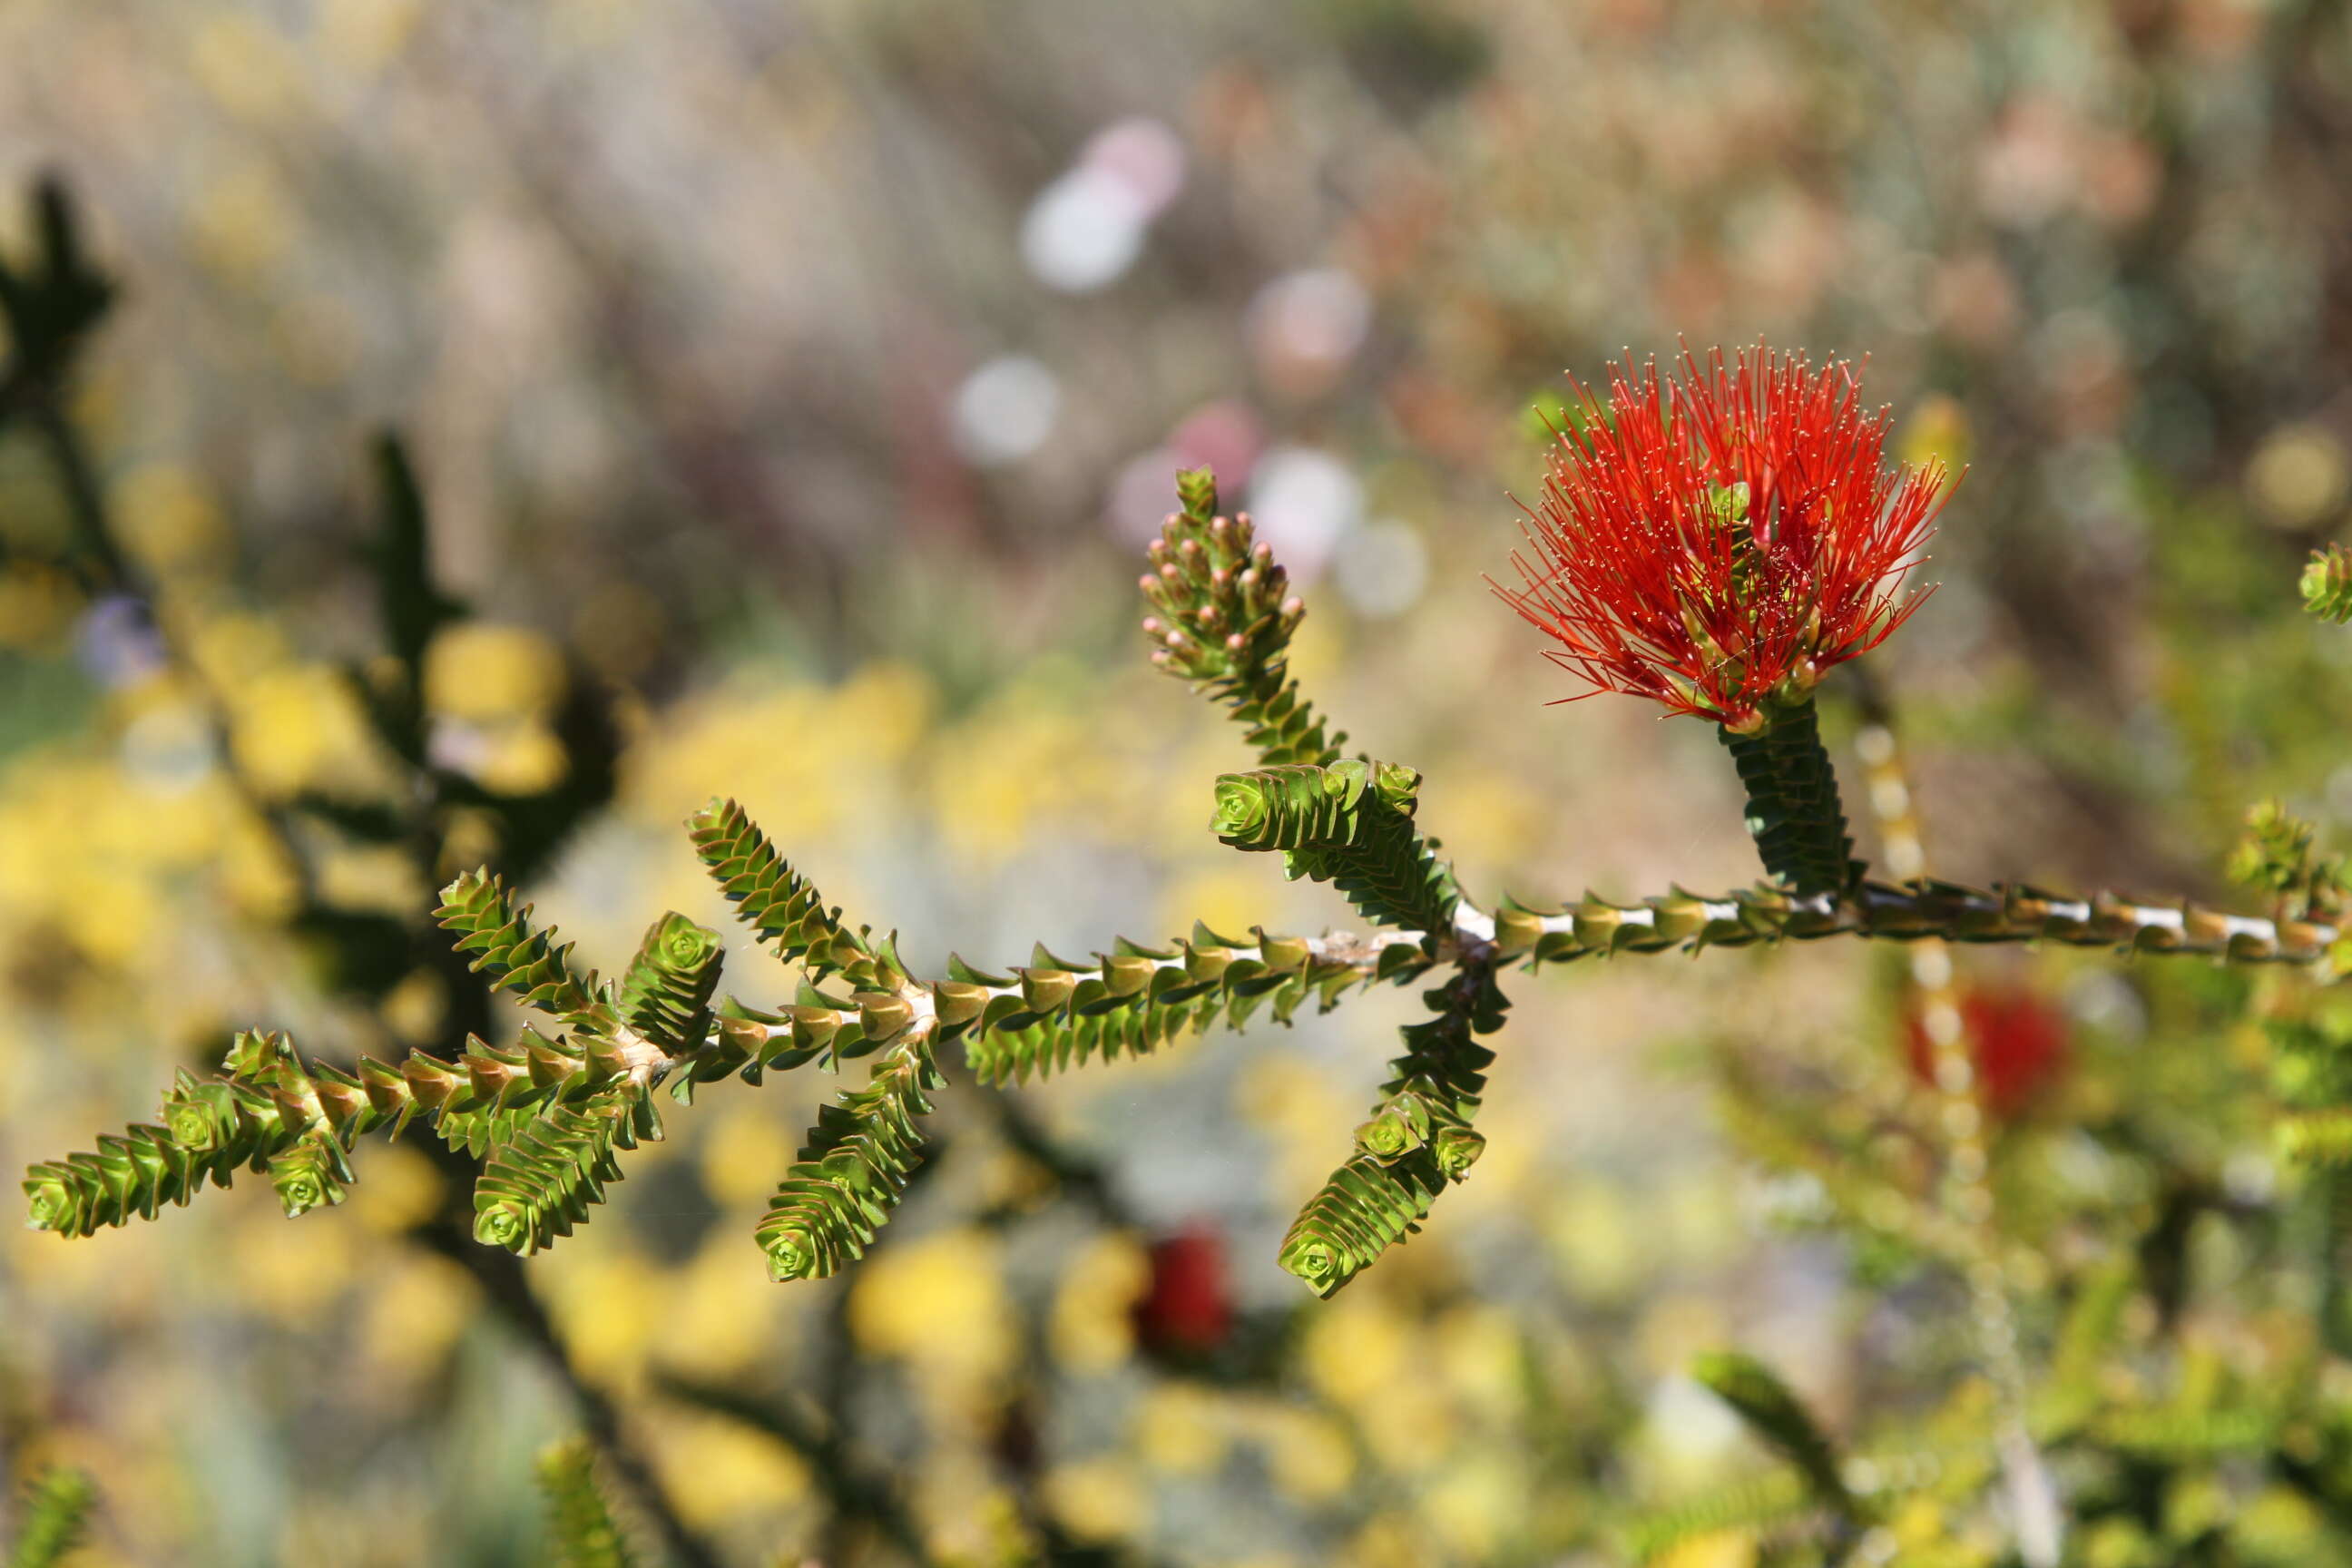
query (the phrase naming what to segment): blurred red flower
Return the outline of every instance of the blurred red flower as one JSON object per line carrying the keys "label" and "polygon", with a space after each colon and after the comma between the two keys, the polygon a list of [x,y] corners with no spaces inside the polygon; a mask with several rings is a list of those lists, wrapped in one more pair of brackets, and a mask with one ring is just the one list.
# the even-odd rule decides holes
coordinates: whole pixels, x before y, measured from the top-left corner
{"label": "blurred red flower", "polygon": [[[2024,1109],[2063,1066],[2067,1051],[2067,1030],[2063,1013],[2042,996],[2021,988],[1970,992],[1958,1004],[1964,1037],[1981,1086],[1981,1101],[1993,1115],[2007,1118]],[[1923,1083],[1934,1083],[1932,1047],[1922,1017],[1916,1013],[1907,1021],[1908,1058],[1913,1071]]]}
{"label": "blurred red flower", "polygon": [[1552,456],[1541,504],[1524,525],[1531,553],[1512,556],[1524,587],[1496,591],[1561,647],[1548,655],[1594,689],[1638,695],[1744,730],[1762,722],[1761,706],[1801,701],[1826,668],[1872,649],[1918,606],[1926,593],[1902,594],[1901,578],[1930,532],[1946,489],[1942,465],[1889,468],[1883,457],[1891,415],[1862,411],[1857,371],[1840,360],[1816,371],[1803,356],[1785,356],[1759,344],[1727,366],[1719,349],[1702,365],[1687,353],[1663,383],[1654,362],[1612,365],[1606,406],[1579,382]]}
{"label": "blurred red flower", "polygon": [[1232,1326],[1233,1308],[1227,1282],[1223,1244],[1218,1233],[1202,1226],[1191,1226],[1150,1243],[1150,1283],[1133,1307],[1132,1321],[1137,1341],[1147,1352],[1161,1354],[1201,1354],[1222,1346]]}

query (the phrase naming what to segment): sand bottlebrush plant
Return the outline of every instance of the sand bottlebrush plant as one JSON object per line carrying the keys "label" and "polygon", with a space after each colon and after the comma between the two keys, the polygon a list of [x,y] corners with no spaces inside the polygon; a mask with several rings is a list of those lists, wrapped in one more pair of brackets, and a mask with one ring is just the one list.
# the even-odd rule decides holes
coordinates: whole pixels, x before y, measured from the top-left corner
{"label": "sand bottlebrush plant", "polygon": [[695,850],[740,917],[803,977],[789,1002],[761,1005],[720,994],[718,936],[680,913],[662,916],[616,981],[585,972],[497,878],[469,872],[446,889],[437,916],[463,958],[534,1013],[511,1044],[340,1066],[306,1058],[282,1035],[243,1034],[211,1079],[182,1075],[151,1123],[26,1173],[32,1224],[73,1237],[152,1215],[246,1169],[267,1174],[289,1216],[345,1201],[358,1135],[421,1122],[483,1166],[474,1200],[477,1239],[527,1255],[556,1243],[603,1202],[628,1149],[662,1132],[653,1097],[811,1064],[870,1063],[868,1082],[824,1108],[756,1236],[778,1279],[835,1274],[870,1246],[921,1160],[930,1093],[944,1084],[950,1047],[980,1080],[1003,1083],[1154,1050],[1196,1030],[1326,1008],[1370,984],[1435,979],[1344,1160],[1303,1208],[1279,1255],[1286,1268],[1327,1296],[1419,1226],[1485,1149],[1475,1123],[1507,1003],[1498,979],[1509,964],[1840,935],[2070,943],[2326,967],[2336,933],[2332,905],[2308,900],[2259,917],[2116,897],[1866,880],[1853,851],[1812,707],[1821,672],[1879,643],[1922,599],[1902,584],[1946,491],[1941,470],[1891,470],[1883,459],[1887,416],[1863,411],[1853,374],[1761,350],[1612,372],[1606,403],[1588,393],[1563,432],[1512,604],[1561,645],[1550,653],[1596,689],[1631,692],[1716,721],[1749,790],[1748,818],[1769,880],[1720,898],[1676,891],[1624,905],[1590,896],[1562,908],[1470,900],[1418,824],[1418,770],[1350,755],[1287,671],[1287,644],[1307,611],[1246,514],[1225,515],[1207,470],[1186,471],[1142,582],[1152,661],[1231,711],[1257,764],[1213,781],[1212,830],[1236,850],[1279,855],[1287,876],[1331,882],[1370,929],[1310,937],[1209,930],[1067,959],[1043,950],[998,972],[953,959],[938,977],[912,973],[889,938],[846,921],[733,802],[712,802],[689,822]]}
{"label": "sand bottlebrush plant", "polygon": [[[470,1221],[477,1241],[526,1256],[557,1244],[603,1204],[636,1143],[662,1135],[656,1099],[806,1067],[863,1079],[822,1110],[753,1237],[774,1279],[816,1279],[848,1269],[877,1239],[923,1161],[934,1096],[957,1070],[996,1086],[1153,1052],[1204,1029],[1290,1019],[1378,984],[1420,986],[1422,1004],[1360,1122],[1334,1131],[1336,1164],[1280,1244],[1280,1264],[1319,1297],[1333,1294],[1427,1221],[1443,1194],[1471,1177],[1487,1140],[1476,1124],[1507,1006],[1505,975],[1582,958],[1835,938],[2053,943],[2338,972],[2340,880],[2297,823],[2263,818],[2246,879],[2275,898],[2267,914],[2235,914],[2195,901],[1871,879],[1854,853],[1814,709],[1823,674],[1879,645],[1926,597],[1906,581],[1949,491],[1945,472],[1887,463],[1888,415],[1864,408],[1854,371],[1758,349],[1610,371],[1605,396],[1579,389],[1505,599],[1555,644],[1548,653],[1593,691],[1625,692],[1716,724],[1741,774],[1765,880],[1714,897],[1676,889],[1624,904],[1590,895],[1555,906],[1472,898],[1422,827],[1419,769],[1357,752],[1306,697],[1286,658],[1307,607],[1246,514],[1225,512],[1207,469],[1176,476],[1177,507],[1149,550],[1141,624],[1154,664],[1230,712],[1249,760],[1202,791],[1210,827],[1223,842],[1346,895],[1362,928],[1314,936],[1208,928],[1067,957],[1048,951],[919,973],[887,934],[845,918],[735,803],[714,800],[689,819],[690,842],[721,897],[795,977],[782,995],[749,1000],[723,992],[719,933],[675,912],[655,920],[635,956],[609,981],[583,966],[501,878],[471,871],[446,887],[436,917],[471,973],[508,992],[530,1015],[502,1046],[477,1035],[393,1060],[307,1056],[279,1033],[243,1033],[210,1076],[181,1075],[156,1120],[27,1171],[32,1225],[72,1237],[154,1215],[244,1172],[266,1175],[289,1217],[345,1203],[360,1134],[422,1126],[479,1167]],[[1701,1379],[1784,1452],[1848,1540],[1871,1528],[1891,1499],[1851,1490],[1827,1440],[1760,1365],[1717,1358]],[[2305,1032],[2286,1152],[2352,1164],[2352,1071],[2340,1070],[2338,1035]],[[1156,1310],[1164,1338],[1206,1343],[1223,1334],[1223,1308],[1207,1295]],[[2337,616],[2347,574],[2331,554],[2305,586],[2317,613]],[[0,309],[33,313],[22,289],[0,291]],[[610,1535],[582,1500],[582,1539]]]}

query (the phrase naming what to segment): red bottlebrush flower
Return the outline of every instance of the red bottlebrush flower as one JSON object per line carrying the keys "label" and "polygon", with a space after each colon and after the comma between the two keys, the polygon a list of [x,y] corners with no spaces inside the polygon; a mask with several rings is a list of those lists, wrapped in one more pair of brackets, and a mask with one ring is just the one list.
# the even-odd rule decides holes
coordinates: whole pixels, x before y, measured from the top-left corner
{"label": "red bottlebrush flower", "polygon": [[1525,587],[1496,591],[1561,646],[1548,655],[1593,688],[1635,695],[1744,731],[1762,723],[1764,707],[1802,702],[1825,669],[1873,648],[1917,607],[1926,591],[1904,595],[1900,580],[1931,531],[1946,490],[1942,466],[1889,469],[1883,456],[1891,415],[1862,410],[1857,373],[1842,360],[1816,371],[1803,356],[1784,356],[1759,344],[1727,367],[1719,350],[1703,366],[1687,353],[1663,383],[1655,363],[1612,365],[1605,408],[1586,385],[1553,453],[1541,503],[1525,525],[1531,553],[1512,557]]}
{"label": "red bottlebrush flower", "polygon": [[1223,1343],[1232,1325],[1233,1309],[1227,1283],[1223,1241],[1213,1230],[1192,1226],[1152,1242],[1149,1249],[1150,1278],[1146,1292],[1134,1304],[1132,1321],[1138,1342],[1146,1351],[1161,1354],[1200,1354],[1214,1351]]}
{"label": "red bottlebrush flower", "polygon": [[[1970,992],[1958,1005],[1964,1039],[1979,1081],[1981,1102],[1993,1115],[2007,1118],[2024,1109],[2063,1065],[2067,1051],[2067,1029],[2063,1013],[2030,990],[2012,989]],[[1934,1084],[1933,1050],[1923,1018],[1915,1014],[1907,1022],[1908,1058],[1912,1071],[1924,1083]]]}

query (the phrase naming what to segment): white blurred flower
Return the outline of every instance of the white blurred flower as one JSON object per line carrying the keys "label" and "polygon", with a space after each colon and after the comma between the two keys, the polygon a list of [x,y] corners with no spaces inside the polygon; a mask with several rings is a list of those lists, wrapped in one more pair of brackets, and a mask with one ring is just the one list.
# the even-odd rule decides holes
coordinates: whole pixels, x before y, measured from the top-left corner
{"label": "white blurred flower", "polygon": [[1296,583],[1306,585],[1318,579],[1344,540],[1360,527],[1363,501],[1361,486],[1348,466],[1328,453],[1312,448],[1286,447],[1268,451],[1255,468],[1249,490],[1249,504],[1258,538],[1269,543]]}
{"label": "white blurred flower", "polygon": [[1332,572],[1337,586],[1354,609],[1367,617],[1378,618],[1396,616],[1418,603],[1427,584],[1428,552],[1418,530],[1400,521],[1381,519],[1359,530],[1338,554]]}
{"label": "white blurred flower", "polygon": [[1026,355],[1003,355],[985,363],[966,378],[952,399],[951,435],[958,450],[975,466],[992,467],[1016,462],[1040,449],[1052,432],[1060,413],[1061,393],[1057,379],[1045,364]]}
{"label": "white blurred flower", "polygon": [[1078,166],[1106,172],[1124,184],[1141,207],[1146,219],[1155,216],[1180,195],[1185,180],[1187,158],[1181,137],[1163,121],[1145,116],[1131,116],[1114,122],[1093,137],[1077,161]]}
{"label": "white blurred flower", "polygon": [[1649,1434],[1660,1448],[1674,1460],[1688,1463],[1714,1462],[1730,1451],[1745,1434],[1739,1420],[1716,1395],[1689,1377],[1677,1374],[1662,1378],[1653,1387],[1645,1410]]}
{"label": "white blurred flower", "polygon": [[1361,346],[1369,330],[1372,304],[1368,292],[1351,274],[1334,267],[1294,271],[1262,286],[1247,310],[1246,329],[1251,349],[1261,374],[1276,385],[1302,395],[1320,390],[1341,372]]}
{"label": "white blurred flower", "polygon": [[1129,185],[1108,171],[1080,166],[1062,175],[1041,191],[1024,218],[1021,238],[1023,255],[1032,273],[1049,287],[1066,292],[1082,293],[1100,289],[1122,275],[1139,255],[1148,213]]}
{"label": "white blurred flower", "polygon": [[201,782],[215,765],[216,751],[214,735],[203,713],[190,705],[175,703],[154,707],[138,715],[124,728],[118,748],[123,770],[143,787],[156,794],[176,795]]}
{"label": "white blurred flower", "polygon": [[1074,294],[1103,289],[1126,272],[1139,256],[1148,224],[1181,192],[1185,174],[1185,150],[1176,132],[1159,121],[1135,117],[1112,123],[1091,140],[1071,168],[1040,191],[1024,217],[1021,236],[1022,254],[1032,273],[1049,287]]}
{"label": "white blurred flower", "polygon": [[1128,545],[1140,546],[1158,536],[1166,516],[1178,506],[1173,479],[1182,462],[1178,453],[1162,446],[1141,453],[1123,466],[1113,484],[1107,509],[1107,520],[1113,536]]}

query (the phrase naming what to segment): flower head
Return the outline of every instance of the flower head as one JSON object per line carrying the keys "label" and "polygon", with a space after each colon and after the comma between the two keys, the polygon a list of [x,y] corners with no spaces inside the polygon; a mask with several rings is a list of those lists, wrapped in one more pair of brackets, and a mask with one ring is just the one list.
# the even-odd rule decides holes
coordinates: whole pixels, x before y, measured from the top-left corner
{"label": "flower head", "polygon": [[1857,373],[1842,360],[1822,366],[1758,345],[1727,366],[1718,350],[1703,365],[1687,353],[1663,381],[1654,363],[1612,365],[1606,406],[1583,384],[1551,459],[1541,503],[1525,525],[1530,552],[1512,557],[1525,586],[1496,591],[1561,646],[1548,655],[1599,690],[1633,694],[1745,731],[1760,725],[1772,709],[1802,702],[1825,669],[1873,648],[1917,607],[1926,591],[1905,595],[1901,579],[1930,531],[1947,489],[1942,465],[1889,469],[1883,454],[1891,416],[1861,408]]}
{"label": "flower head", "polygon": [[1215,1230],[1192,1226],[1150,1243],[1150,1282],[1143,1295],[1133,1303],[1132,1322],[1138,1342],[1148,1351],[1162,1355],[1196,1355],[1214,1351],[1223,1344],[1233,1326],[1234,1310],[1223,1239]]}
{"label": "flower head", "polygon": [[[2021,988],[1972,991],[1958,1002],[1959,1019],[1983,1102],[1994,1115],[2005,1118],[2020,1113],[2063,1069],[2069,1050],[2065,1016],[2045,999]],[[1933,1085],[1936,1078],[1932,1046],[1926,1018],[1915,1015],[1906,1020],[1907,1056],[1912,1071],[1922,1083]]]}

